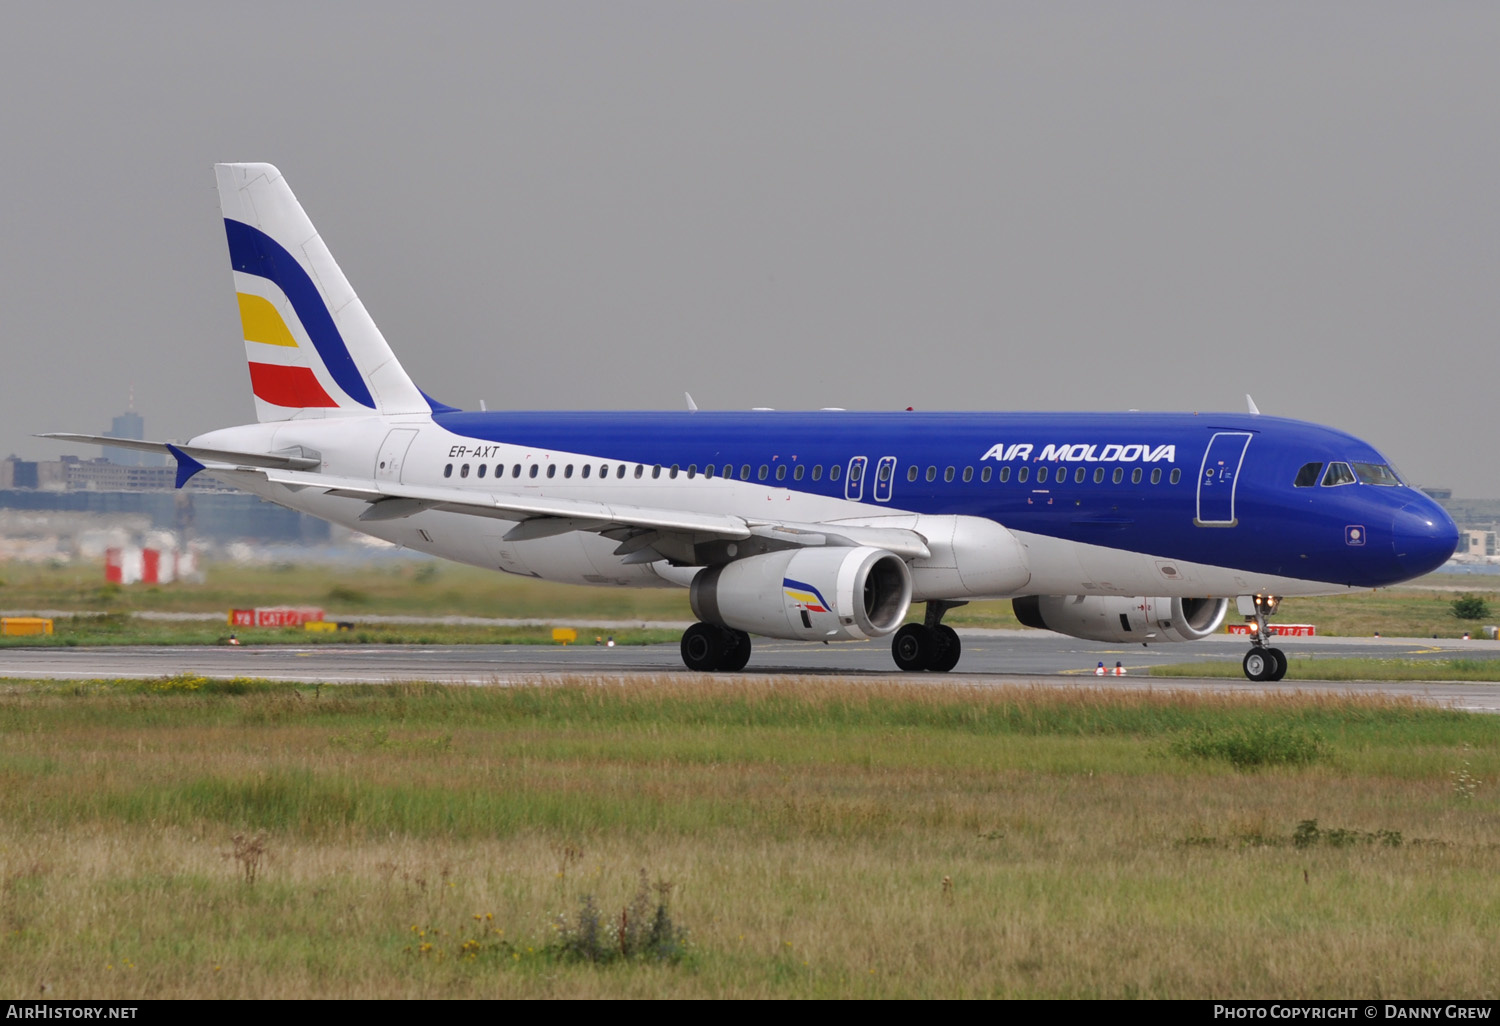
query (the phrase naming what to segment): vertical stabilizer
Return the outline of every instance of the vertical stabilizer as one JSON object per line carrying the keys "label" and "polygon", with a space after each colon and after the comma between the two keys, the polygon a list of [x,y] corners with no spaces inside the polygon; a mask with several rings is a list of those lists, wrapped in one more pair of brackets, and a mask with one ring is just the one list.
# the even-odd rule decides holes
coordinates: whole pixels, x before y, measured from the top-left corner
{"label": "vertical stabilizer", "polygon": [[261,422],[306,417],[431,412],[431,406],[406,374],[279,171],[268,163],[215,164],[215,168],[258,417]]}

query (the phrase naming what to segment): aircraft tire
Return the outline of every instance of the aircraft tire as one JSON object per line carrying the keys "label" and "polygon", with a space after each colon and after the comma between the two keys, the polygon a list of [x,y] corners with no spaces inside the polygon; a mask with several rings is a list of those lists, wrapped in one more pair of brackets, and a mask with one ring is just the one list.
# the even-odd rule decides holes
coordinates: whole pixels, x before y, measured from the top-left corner
{"label": "aircraft tire", "polygon": [[898,668],[906,672],[917,672],[927,669],[929,654],[935,646],[928,630],[923,624],[911,623],[905,625],[896,632],[892,644],[892,656]]}
{"label": "aircraft tire", "polygon": [[681,656],[687,668],[699,672],[712,672],[720,669],[726,653],[726,640],[724,630],[714,625],[700,622],[692,625],[684,633],[681,643]]}
{"label": "aircraft tire", "polygon": [[1274,668],[1267,680],[1274,682],[1280,681],[1285,677],[1288,667],[1288,661],[1284,652],[1277,648],[1268,648],[1264,650],[1266,655],[1273,658],[1275,662]]}
{"label": "aircraft tire", "polygon": [[937,643],[927,665],[928,670],[934,672],[948,672],[955,668],[961,658],[962,646],[959,637],[952,628],[944,624],[940,624],[931,631]]}
{"label": "aircraft tire", "polygon": [[717,669],[724,672],[737,672],[744,669],[750,657],[752,648],[751,638],[748,633],[730,628],[724,628],[725,651]]}
{"label": "aircraft tire", "polygon": [[1257,647],[1252,649],[1245,655],[1242,665],[1245,676],[1252,682],[1265,682],[1271,680],[1278,663],[1274,656],[1269,654],[1272,650]]}

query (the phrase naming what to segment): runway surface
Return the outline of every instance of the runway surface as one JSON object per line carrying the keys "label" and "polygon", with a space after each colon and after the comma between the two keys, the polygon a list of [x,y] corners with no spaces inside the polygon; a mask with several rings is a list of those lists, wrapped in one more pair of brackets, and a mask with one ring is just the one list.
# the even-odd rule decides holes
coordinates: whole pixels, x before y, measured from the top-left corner
{"label": "runway surface", "polygon": [[[605,678],[686,673],[675,645],[628,646],[432,646],[324,644],[315,646],[18,648],[0,650],[0,678],[88,679],[105,677],[146,678],[186,673],[217,677],[243,676],[310,683],[379,683],[415,679],[479,685],[502,685],[569,676]],[[1220,636],[1189,644],[1148,648],[1096,644],[1044,631],[963,631],[964,654],[958,669],[949,674],[905,674],[894,669],[887,641],[827,645],[755,639],[751,663],[739,677],[834,675],[918,686],[949,682],[978,686],[1026,683],[1062,687],[1094,686],[1241,693],[1329,692],[1404,695],[1449,707],[1500,713],[1500,684],[1457,682],[1284,681],[1277,684],[1254,684],[1243,679],[1149,678],[1144,673],[1152,665],[1209,661],[1238,664],[1248,646],[1242,639]],[[1282,646],[1292,658],[1372,657],[1426,659],[1463,657],[1500,659],[1500,642],[1432,639],[1287,639]],[[1092,671],[1101,660],[1109,669],[1122,662],[1127,675],[1099,680]]]}

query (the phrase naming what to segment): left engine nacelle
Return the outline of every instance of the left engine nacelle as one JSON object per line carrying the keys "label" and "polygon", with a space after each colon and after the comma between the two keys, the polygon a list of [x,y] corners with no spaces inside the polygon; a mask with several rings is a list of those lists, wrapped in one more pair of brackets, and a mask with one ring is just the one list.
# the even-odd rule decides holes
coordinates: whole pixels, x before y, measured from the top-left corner
{"label": "left engine nacelle", "polygon": [[911,575],[903,559],[888,551],[870,547],[821,547],[767,553],[704,569],[693,578],[690,590],[691,607],[700,620],[764,636],[790,640],[863,640],[890,634],[904,622],[912,597]]}
{"label": "left engine nacelle", "polygon": [[1025,626],[1056,631],[1074,637],[1105,642],[1163,643],[1197,641],[1216,631],[1223,622],[1228,606],[1228,599],[1217,599],[1087,596],[1026,596],[1012,600],[1017,619]]}

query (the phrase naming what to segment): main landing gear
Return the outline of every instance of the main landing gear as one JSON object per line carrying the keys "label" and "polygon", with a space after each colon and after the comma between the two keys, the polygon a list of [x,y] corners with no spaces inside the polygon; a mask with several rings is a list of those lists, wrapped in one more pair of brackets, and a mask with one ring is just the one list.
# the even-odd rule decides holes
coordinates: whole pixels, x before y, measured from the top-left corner
{"label": "main landing gear", "polygon": [[751,653],[751,638],[746,632],[698,621],[686,630],[681,641],[681,655],[688,669],[700,672],[736,672],[745,668]]}
{"label": "main landing gear", "polygon": [[923,624],[906,624],[897,631],[892,641],[892,654],[897,667],[906,672],[922,671],[947,672],[953,669],[960,659],[962,646],[959,637],[953,629],[941,623],[942,616],[950,609],[967,603],[959,601],[928,600]]}
{"label": "main landing gear", "polygon": [[1253,682],[1275,682],[1283,679],[1287,671],[1287,658],[1282,650],[1265,644],[1270,635],[1268,623],[1279,605],[1280,597],[1267,595],[1253,595],[1255,624],[1250,636],[1252,648],[1244,657],[1243,668],[1246,677]]}

